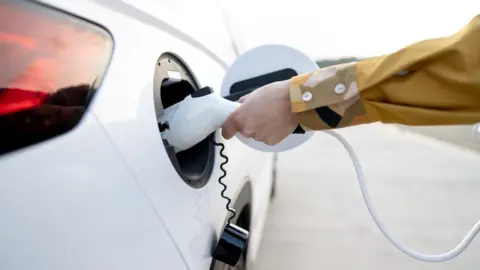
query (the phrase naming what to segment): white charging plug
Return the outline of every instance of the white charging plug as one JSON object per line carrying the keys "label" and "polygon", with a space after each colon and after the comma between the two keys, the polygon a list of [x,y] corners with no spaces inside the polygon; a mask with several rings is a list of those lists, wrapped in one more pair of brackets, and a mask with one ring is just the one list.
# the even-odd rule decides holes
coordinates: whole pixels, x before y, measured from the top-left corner
{"label": "white charging plug", "polygon": [[221,127],[227,118],[240,104],[226,99],[213,92],[210,87],[206,87],[188,96],[180,102],[173,105],[165,110],[163,115],[158,119],[159,123],[164,123],[168,122],[168,128],[162,132],[162,136],[174,148],[176,152],[180,152],[190,148],[202,141],[210,134]]}

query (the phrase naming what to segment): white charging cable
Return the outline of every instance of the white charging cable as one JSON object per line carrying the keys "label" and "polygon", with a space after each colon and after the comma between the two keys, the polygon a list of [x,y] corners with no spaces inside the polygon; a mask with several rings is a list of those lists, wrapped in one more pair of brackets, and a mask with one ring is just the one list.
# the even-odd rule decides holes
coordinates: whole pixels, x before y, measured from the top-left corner
{"label": "white charging cable", "polygon": [[418,260],[426,262],[442,262],[450,260],[456,257],[464,251],[475,237],[480,230],[480,221],[477,222],[470,230],[460,243],[453,249],[445,253],[437,255],[433,255],[423,254],[413,250],[393,238],[387,230],[385,226],[381,221],[373,206],[371,199],[367,190],[365,179],[362,168],[359,162],[359,160],[350,144],[338,133],[330,130],[324,132],[334,137],[342,144],[349,154],[353,163],[363,197],[368,210],[379,229],[390,242],[400,250],[406,254]]}

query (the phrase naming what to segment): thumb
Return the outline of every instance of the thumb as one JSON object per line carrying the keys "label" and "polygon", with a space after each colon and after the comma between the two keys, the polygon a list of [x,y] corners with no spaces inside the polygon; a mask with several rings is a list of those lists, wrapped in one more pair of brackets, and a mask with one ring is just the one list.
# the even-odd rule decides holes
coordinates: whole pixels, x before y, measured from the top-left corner
{"label": "thumb", "polygon": [[226,140],[230,139],[237,133],[238,129],[238,124],[235,113],[232,113],[227,119],[224,123],[222,129],[222,135]]}

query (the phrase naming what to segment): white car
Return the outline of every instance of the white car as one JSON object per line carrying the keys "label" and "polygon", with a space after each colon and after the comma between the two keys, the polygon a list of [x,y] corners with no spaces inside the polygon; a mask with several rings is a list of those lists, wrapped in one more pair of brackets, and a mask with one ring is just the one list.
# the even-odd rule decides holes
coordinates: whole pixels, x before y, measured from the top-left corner
{"label": "white car", "polygon": [[253,264],[257,255],[275,180],[275,154],[253,150],[236,139],[225,141],[218,132],[209,137],[224,143],[229,162],[226,166],[227,195],[232,198],[232,206],[237,212],[233,222],[251,233],[243,259],[233,268],[211,258],[227,219],[226,200],[221,197],[222,186],[217,181],[223,173],[219,166],[225,161],[219,154],[220,150],[208,138],[189,150],[176,154],[162,138],[160,132],[164,124],[157,121],[164,109],[203,87],[210,86],[218,95],[227,67],[238,57],[220,8],[214,0],[196,1],[116,1],[112,0],[72,1],[59,0],[33,1],[3,0],[0,4],[0,177],[0,269],[68,270],[151,269],[179,270],[210,269],[244,269]]}

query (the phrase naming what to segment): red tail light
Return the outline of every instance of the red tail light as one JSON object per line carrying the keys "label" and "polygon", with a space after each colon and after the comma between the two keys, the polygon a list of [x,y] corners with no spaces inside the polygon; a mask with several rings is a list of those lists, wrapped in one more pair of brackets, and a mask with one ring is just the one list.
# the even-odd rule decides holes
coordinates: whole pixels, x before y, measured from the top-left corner
{"label": "red tail light", "polygon": [[73,128],[80,120],[87,106],[87,97],[96,90],[107,69],[113,47],[113,40],[108,31],[97,25],[72,15],[32,1],[1,0],[0,6],[0,154],[8,150],[12,150],[59,135]]}

